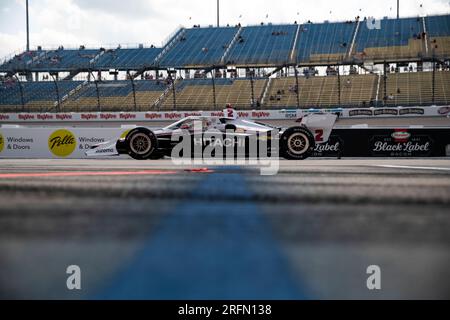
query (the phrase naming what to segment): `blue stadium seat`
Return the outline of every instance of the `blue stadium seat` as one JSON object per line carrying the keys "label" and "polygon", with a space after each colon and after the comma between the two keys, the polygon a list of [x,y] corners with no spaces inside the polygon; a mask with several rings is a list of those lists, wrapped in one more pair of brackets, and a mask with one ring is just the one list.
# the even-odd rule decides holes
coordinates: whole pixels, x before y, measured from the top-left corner
{"label": "blue stadium seat", "polygon": [[324,23],[322,24],[305,24],[300,26],[299,36],[296,47],[298,62],[309,62],[312,55],[336,55],[344,57],[349,50],[356,27],[356,23]]}
{"label": "blue stadium seat", "polygon": [[358,34],[356,38],[356,52],[362,52],[368,48],[401,46],[407,46],[410,39],[414,39],[423,32],[423,26],[421,18],[406,18],[404,19],[385,19],[381,20],[381,28],[379,29],[367,27],[367,23],[363,21],[361,22]]}
{"label": "blue stadium seat", "polygon": [[444,16],[434,16],[426,17],[426,22],[428,35],[431,37],[449,37],[450,35],[450,15],[446,15]]}
{"label": "blue stadium seat", "polygon": [[[57,101],[56,89],[53,81],[43,81],[41,82],[22,82],[24,98],[24,104],[35,101]],[[21,101],[20,86],[18,82],[7,85],[3,84],[0,88],[0,105],[21,105]],[[60,99],[81,84],[83,83],[79,81],[58,81],[58,88]]]}
{"label": "blue stadium seat", "polygon": [[123,49],[107,50],[100,56],[98,60],[95,64],[95,68],[106,70],[110,69],[131,70],[138,70],[144,67],[149,67],[153,65],[155,59],[162,50],[159,48],[140,48],[138,49]]}
{"label": "blue stadium seat", "polygon": [[203,65],[218,65],[228,46],[230,44],[238,30],[239,29],[234,27],[218,28],[199,28],[187,29],[175,45],[167,53],[161,60],[159,64],[160,67],[181,67]]}
{"label": "blue stadium seat", "polygon": [[294,42],[297,30],[297,25],[268,25],[266,26],[260,26],[244,27],[240,35],[241,38],[234,44],[226,58],[227,64],[243,65],[247,64],[252,65],[260,64],[264,65],[277,64],[288,64]]}

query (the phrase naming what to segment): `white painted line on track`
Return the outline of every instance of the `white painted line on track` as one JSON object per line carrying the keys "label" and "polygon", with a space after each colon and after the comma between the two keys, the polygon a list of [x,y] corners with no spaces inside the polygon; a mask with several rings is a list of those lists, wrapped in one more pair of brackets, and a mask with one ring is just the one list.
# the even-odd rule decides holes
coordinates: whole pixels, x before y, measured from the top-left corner
{"label": "white painted line on track", "polygon": [[410,166],[392,165],[375,165],[373,167],[393,168],[398,169],[406,169],[421,170],[425,170],[444,171],[450,171],[450,168],[442,167],[428,167]]}

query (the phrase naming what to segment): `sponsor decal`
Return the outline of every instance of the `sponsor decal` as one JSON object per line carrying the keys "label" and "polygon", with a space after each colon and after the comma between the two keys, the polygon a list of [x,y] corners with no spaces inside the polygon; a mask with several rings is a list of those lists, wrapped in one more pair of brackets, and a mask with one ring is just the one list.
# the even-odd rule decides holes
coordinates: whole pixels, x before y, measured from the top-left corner
{"label": "sponsor decal", "polygon": [[146,113],[145,116],[146,119],[152,119],[150,120],[157,119],[161,119],[162,117],[162,115],[158,113]]}
{"label": "sponsor decal", "polygon": [[96,114],[81,114],[80,116],[82,120],[93,120],[98,119],[98,115]]}
{"label": "sponsor decal", "polygon": [[284,114],[284,117],[287,119],[296,119],[297,117],[297,111],[295,110],[286,110],[279,113]]}
{"label": "sponsor decal", "polygon": [[34,142],[33,138],[19,137],[7,137],[7,148],[8,150],[21,151],[31,150],[31,146]]}
{"label": "sponsor decal", "polygon": [[393,115],[397,116],[399,112],[398,111],[397,109],[391,109],[386,108],[382,109],[377,109],[374,111],[374,115],[376,116],[383,115]]}
{"label": "sponsor decal", "polygon": [[211,115],[213,117],[224,117],[224,113],[221,111],[217,112],[212,112]]}
{"label": "sponsor decal", "polygon": [[86,149],[92,149],[90,148],[94,145],[97,145],[105,142],[105,139],[103,138],[91,137],[78,137],[79,147],[77,147],[81,150]]}
{"label": "sponsor decal", "polygon": [[56,114],[56,119],[59,120],[72,120],[72,114],[58,114],[60,113]]}
{"label": "sponsor decal", "polygon": [[0,134],[0,154],[3,150],[4,146],[4,139],[1,133]]}
{"label": "sponsor decal", "polygon": [[442,107],[438,109],[438,113],[441,115],[446,115],[450,113],[450,107]]}
{"label": "sponsor decal", "polygon": [[100,119],[105,120],[117,119],[117,115],[112,113],[101,113],[100,115]]}
{"label": "sponsor decal", "polygon": [[37,114],[36,117],[38,120],[42,120],[44,121],[49,120],[53,120],[54,118],[55,117],[51,114]]}
{"label": "sponsor decal", "polygon": [[428,156],[432,150],[433,141],[429,136],[421,135],[415,136],[403,131],[398,131],[386,136],[373,136],[369,143],[370,150],[373,156],[402,157],[415,157]]}
{"label": "sponsor decal", "polygon": [[94,152],[97,154],[113,153],[115,152],[114,149],[110,148],[112,149],[98,149]]}
{"label": "sponsor decal", "polygon": [[257,119],[265,118],[269,118],[270,117],[270,113],[268,112],[264,112],[260,111],[262,112],[252,112],[251,114],[252,118]]}
{"label": "sponsor decal", "polygon": [[6,114],[0,114],[0,120],[9,120],[10,118],[10,116]]}
{"label": "sponsor decal", "polygon": [[172,119],[170,120],[177,119],[181,119],[182,117],[182,115],[178,113],[165,113],[164,116],[165,119]]}
{"label": "sponsor decal", "polygon": [[407,108],[403,109],[400,109],[399,114],[402,115],[414,114],[415,115],[423,115],[425,114],[425,110],[422,108]]}
{"label": "sponsor decal", "polygon": [[411,134],[403,130],[396,130],[391,136],[394,140],[396,142],[407,142],[411,136]]}
{"label": "sponsor decal", "polygon": [[188,117],[192,116],[197,117],[201,117],[202,115],[202,113],[200,112],[186,112],[185,114],[184,112],[184,117]]}
{"label": "sponsor decal", "polygon": [[48,147],[52,154],[59,157],[66,157],[71,155],[74,151],[76,147],[76,140],[74,134],[69,131],[64,129],[61,129],[54,132],[49,136],[48,141]]}
{"label": "sponsor decal", "polygon": [[228,148],[237,146],[241,147],[245,147],[245,139],[223,138],[202,137],[204,138],[195,138],[193,139],[194,145],[201,146],[221,147],[221,148],[225,147]]}
{"label": "sponsor decal", "polygon": [[340,156],[338,155],[342,153],[343,142],[341,138],[337,136],[330,136],[329,141],[328,139],[327,143],[321,144],[316,144],[312,157],[335,157]]}
{"label": "sponsor decal", "polygon": [[132,119],[136,119],[137,115],[136,117],[136,114],[130,113],[121,113],[119,117],[121,118],[119,119],[127,120]]}
{"label": "sponsor decal", "polygon": [[18,116],[19,120],[27,121],[28,120],[35,120],[35,116],[32,114],[19,114]]}
{"label": "sponsor decal", "polygon": [[247,112],[238,112],[238,117],[241,118],[249,118],[249,113]]}
{"label": "sponsor decal", "polygon": [[349,111],[349,115],[350,117],[359,116],[373,116],[373,111],[369,109],[354,109]]}

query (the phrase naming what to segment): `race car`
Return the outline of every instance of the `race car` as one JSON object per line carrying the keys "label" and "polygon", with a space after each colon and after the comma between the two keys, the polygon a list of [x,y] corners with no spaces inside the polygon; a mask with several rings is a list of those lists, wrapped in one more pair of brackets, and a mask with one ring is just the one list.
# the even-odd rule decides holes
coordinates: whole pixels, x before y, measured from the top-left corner
{"label": "race car", "polygon": [[[327,142],[337,119],[337,114],[319,113],[308,114],[298,120],[298,125],[286,129],[278,128],[262,123],[239,118],[235,111],[224,110],[225,117],[190,116],[163,128],[153,129],[146,127],[136,127],[132,129],[124,136],[102,144],[96,145],[86,152],[88,157],[128,155],[136,160],[159,159],[173,156],[172,152],[179,141],[172,138],[177,135],[188,134],[192,145],[201,145],[200,150],[202,151],[208,146],[212,145],[227,148],[235,148],[243,146],[248,157],[249,149],[248,145],[251,138],[268,140],[266,154],[273,155],[275,151],[283,158],[291,160],[302,160],[307,158],[312,154],[316,144],[323,144]],[[222,132],[222,138],[212,133]],[[273,145],[277,146],[278,150],[274,150]],[[278,140],[276,144],[269,141]]]}

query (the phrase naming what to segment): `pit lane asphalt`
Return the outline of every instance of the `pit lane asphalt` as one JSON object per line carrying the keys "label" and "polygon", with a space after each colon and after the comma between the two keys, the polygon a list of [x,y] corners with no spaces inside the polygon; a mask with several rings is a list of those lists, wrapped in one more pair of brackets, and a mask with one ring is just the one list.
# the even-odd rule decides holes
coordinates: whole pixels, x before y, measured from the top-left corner
{"label": "pit lane asphalt", "polygon": [[[450,160],[446,159],[342,159],[315,159],[301,162],[281,161],[279,173],[273,176],[261,176],[255,167],[207,167],[215,172],[192,171],[192,166],[174,166],[170,160],[140,162],[125,160],[0,160],[0,298],[7,298],[182,298],[361,298],[365,299],[392,298],[450,298]],[[82,269],[82,291],[69,291],[66,287],[66,267],[75,264]],[[366,267],[377,264],[382,270],[382,290],[370,292],[366,286]]]}

